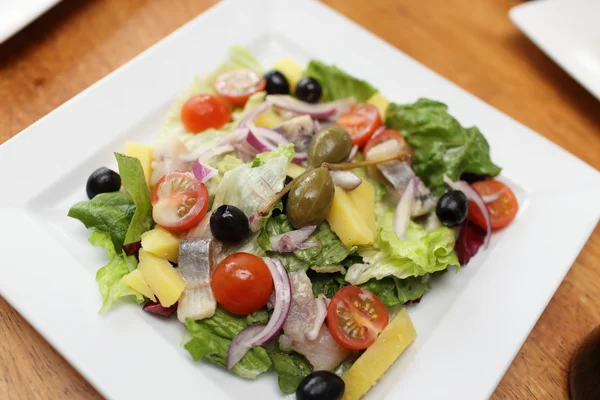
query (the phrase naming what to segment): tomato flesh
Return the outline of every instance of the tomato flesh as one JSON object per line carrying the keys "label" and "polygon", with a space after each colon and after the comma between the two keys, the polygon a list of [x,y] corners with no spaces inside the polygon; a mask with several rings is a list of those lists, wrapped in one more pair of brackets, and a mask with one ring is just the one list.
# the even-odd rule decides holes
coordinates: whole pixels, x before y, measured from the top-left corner
{"label": "tomato flesh", "polygon": [[337,121],[336,124],[346,129],[352,138],[352,143],[361,147],[365,145],[377,128],[379,128],[382,124],[381,118],[376,107],[367,103],[363,103],[354,106],[348,111],[340,116]]}
{"label": "tomato flesh", "polygon": [[375,133],[369,140],[365,146],[362,153],[366,156],[371,149],[380,144],[382,144],[390,140],[396,141],[400,146],[403,152],[407,153],[409,157],[407,161],[412,167],[413,159],[413,153],[412,149],[405,140],[401,133],[397,131],[392,129],[387,128]]}
{"label": "tomato flesh", "polygon": [[[499,229],[508,225],[515,217],[518,211],[519,206],[516,197],[510,188],[502,182],[491,179],[482,181],[478,181],[472,184],[472,187],[482,196],[494,194],[503,191],[502,195],[496,200],[486,204],[490,215],[491,225],[491,229]],[[485,229],[486,223],[482,213],[474,203],[470,201],[469,205],[468,218],[476,224]]]}
{"label": "tomato flesh", "polygon": [[273,291],[274,286],[272,276],[266,264],[261,258],[249,253],[239,252],[228,256],[218,264],[212,276],[211,287],[217,302],[229,312],[239,315],[247,315],[259,310],[267,303]]}
{"label": "tomato flesh", "polygon": [[332,299],[328,307],[327,322],[330,331],[335,340],[341,345],[347,348],[355,350],[361,350],[370,346],[376,339],[378,335],[387,325],[389,321],[389,317],[387,309],[380,299],[372,293],[356,286],[346,286],[338,291]]}
{"label": "tomato flesh", "polygon": [[243,107],[246,103],[252,94],[265,90],[266,84],[266,80],[250,69],[241,68],[223,73],[217,77],[214,85],[215,89],[220,96],[235,107]]}
{"label": "tomato flesh", "polygon": [[212,128],[219,129],[229,121],[231,117],[231,111],[223,101],[214,95],[208,94],[201,94],[192,97],[185,102],[181,111],[181,119],[186,129],[193,133],[199,133],[207,129]]}
{"label": "tomato flesh", "polygon": [[151,199],[153,206],[153,218],[156,223],[167,230],[176,231],[184,231],[192,228],[200,222],[207,212],[209,196],[205,184],[196,179],[192,173],[184,171],[174,171],[168,173],[159,180],[154,187],[151,195]]}

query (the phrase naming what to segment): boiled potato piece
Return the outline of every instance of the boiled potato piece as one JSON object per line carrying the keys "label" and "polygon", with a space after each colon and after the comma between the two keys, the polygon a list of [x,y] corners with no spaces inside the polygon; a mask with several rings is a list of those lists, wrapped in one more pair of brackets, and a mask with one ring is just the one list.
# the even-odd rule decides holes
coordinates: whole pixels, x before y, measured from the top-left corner
{"label": "boiled potato piece", "polygon": [[416,331],[408,314],[406,309],[402,309],[399,313],[388,325],[381,333],[376,340],[356,361],[343,377],[346,386],[342,400],[357,400],[362,399],[365,395],[376,383],[402,353],[416,338]]}
{"label": "boiled potato piece", "polygon": [[179,242],[180,241],[179,237],[157,225],[154,229],[146,232],[141,236],[142,246],[144,250],[157,256],[166,259],[175,263],[178,263]]}
{"label": "boiled potato piece", "polygon": [[292,177],[290,178],[295,178],[303,174],[306,170],[306,169],[296,164],[292,163],[290,163],[287,169],[286,174],[286,175]]}
{"label": "boiled potato piece", "polygon": [[302,77],[303,72],[303,68],[298,65],[294,60],[289,57],[285,57],[277,61],[272,68],[282,73],[287,79],[289,83],[290,87],[291,93],[293,93],[298,82]]}
{"label": "boiled potato piece", "polygon": [[156,302],[156,298],[150,289],[143,276],[140,270],[136,269],[123,277],[122,279],[124,283],[134,290],[155,302]]}
{"label": "boiled potato piece", "polygon": [[285,120],[281,117],[275,111],[271,110],[268,110],[258,115],[254,122],[255,126],[260,126],[268,128],[272,128],[282,124]]}
{"label": "boiled potato piece", "polygon": [[373,243],[375,238],[375,234],[367,224],[359,211],[347,192],[336,185],[332,205],[326,218],[333,232],[335,232],[345,246],[349,247],[356,245],[367,245]]}
{"label": "boiled potato piece", "polygon": [[135,143],[128,140],[125,145],[125,155],[132,157],[138,158],[142,166],[147,183],[150,187],[151,184],[152,166],[153,153],[154,151],[153,147],[142,144]]}
{"label": "boiled potato piece", "polygon": [[177,270],[175,270],[167,260],[156,256],[146,251],[142,248],[139,252],[139,258],[138,269],[142,274],[149,287],[156,296],[162,306],[168,308],[177,302],[185,288],[185,282]]}
{"label": "boiled potato piece", "polygon": [[387,109],[389,105],[389,100],[384,96],[380,93],[378,92],[371,96],[366,102],[373,105],[377,108],[382,119],[383,121],[385,118],[385,114]]}
{"label": "boiled potato piece", "polygon": [[363,179],[361,184],[355,189],[347,193],[348,194],[367,225],[375,235],[377,231],[375,223],[374,211],[375,195],[375,189],[372,183],[365,179]]}

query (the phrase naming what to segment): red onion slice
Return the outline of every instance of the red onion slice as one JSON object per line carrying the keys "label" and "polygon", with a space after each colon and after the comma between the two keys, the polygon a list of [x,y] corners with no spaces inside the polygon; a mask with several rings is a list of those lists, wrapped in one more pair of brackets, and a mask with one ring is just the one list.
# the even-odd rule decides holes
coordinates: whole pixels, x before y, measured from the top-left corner
{"label": "red onion slice", "polygon": [[315,318],[313,322],[313,325],[310,330],[305,333],[306,339],[310,341],[316,340],[320,332],[322,326],[325,320],[327,315],[327,311],[328,299],[321,294],[316,300],[316,307],[317,309]]}
{"label": "red onion slice", "polygon": [[334,184],[338,186],[347,191],[351,191],[357,188],[362,183],[362,179],[354,173],[350,171],[330,171],[330,174],[333,180]]}
{"label": "red onion slice", "polygon": [[258,137],[265,140],[269,141],[275,144],[289,144],[289,142],[283,135],[276,131],[268,128],[253,126],[251,126],[250,131]]}
{"label": "red onion slice", "polygon": [[347,162],[352,162],[356,156],[358,152],[359,147],[358,145],[354,145],[351,150],[349,156],[347,160]]}
{"label": "red onion slice", "polygon": [[141,240],[139,241],[126,244],[123,245],[123,250],[127,256],[131,256],[134,255],[137,259],[139,251],[142,245]]}
{"label": "red onion slice", "polygon": [[258,115],[267,110],[271,107],[270,103],[265,101],[248,112],[240,122],[238,126],[240,128],[244,128],[246,127],[257,118]]}
{"label": "red onion slice", "polygon": [[411,211],[415,199],[417,184],[418,186],[418,178],[411,178],[399,201],[395,211],[393,227],[395,233],[399,239],[405,239],[406,230],[410,222]]}
{"label": "red onion slice", "polygon": [[462,191],[466,196],[469,201],[471,201],[478,207],[482,214],[486,223],[486,236],[484,240],[484,250],[488,247],[491,236],[491,218],[487,207],[484,201],[478,192],[474,189],[465,181],[460,181],[454,182],[446,176],[444,176],[444,182],[450,187],[455,190]]}
{"label": "red onion slice", "polygon": [[143,306],[143,310],[152,314],[153,314],[169,318],[177,309],[177,303],[168,308],[163,307],[160,303],[156,302],[148,302]]}
{"label": "red onion slice", "polygon": [[493,202],[499,199],[506,191],[506,189],[504,188],[499,191],[488,195],[482,195],[481,197],[486,204]]}
{"label": "red onion slice", "polygon": [[305,161],[306,161],[308,157],[306,152],[296,152],[292,160],[293,163],[300,165]]}
{"label": "red onion slice", "polygon": [[[318,243],[304,243],[316,229],[316,225],[311,225],[282,234],[270,237],[270,240],[272,251],[284,253],[285,252],[290,252],[301,249],[316,247],[321,245]],[[307,245],[309,246],[302,246]]]}
{"label": "red onion slice", "polygon": [[300,114],[307,114],[316,119],[326,119],[332,116],[336,113],[336,105],[329,103],[322,103],[312,104],[300,101],[288,95],[269,95],[265,98],[267,102],[278,108]]}
{"label": "red onion slice", "polygon": [[282,328],[288,316],[291,305],[291,284],[286,270],[280,260],[269,258],[263,258],[273,277],[275,290],[275,303],[273,313],[267,325],[255,325],[247,328],[240,332],[233,340],[228,350],[227,357],[227,369],[231,370],[243,357],[252,347],[263,345],[274,338]]}
{"label": "red onion slice", "polygon": [[228,145],[234,145],[244,140],[249,132],[249,128],[245,127],[243,128],[238,128],[231,131],[227,133],[217,142],[217,146]]}
{"label": "red onion slice", "polygon": [[194,175],[198,180],[202,182],[206,182],[218,174],[218,170],[207,165],[202,164],[200,161],[196,160],[192,167],[192,171]]}
{"label": "red onion slice", "polygon": [[216,146],[212,148],[201,153],[192,153],[179,156],[181,160],[187,162],[191,162],[197,160],[203,161],[205,162],[214,157],[227,153],[232,152],[235,148],[231,145],[224,145]]}
{"label": "red onion slice", "polygon": [[246,139],[247,143],[259,152],[263,152],[275,150],[276,146],[261,138],[257,137],[251,130],[248,134]]}

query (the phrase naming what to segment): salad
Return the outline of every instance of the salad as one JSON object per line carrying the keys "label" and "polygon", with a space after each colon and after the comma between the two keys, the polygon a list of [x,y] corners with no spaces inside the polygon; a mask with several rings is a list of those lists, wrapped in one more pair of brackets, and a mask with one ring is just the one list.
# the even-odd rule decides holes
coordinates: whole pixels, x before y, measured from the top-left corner
{"label": "salad", "polygon": [[134,299],[146,312],[165,317],[174,316],[187,327],[184,347],[194,360],[213,363],[248,380],[274,369],[282,393],[295,393],[298,399],[361,399],[417,335],[403,304],[418,303],[431,288],[437,276],[466,265],[482,246],[487,246],[493,231],[507,226],[519,211],[516,197],[507,185],[494,179],[501,169],[491,161],[488,142],[476,127],[463,127],[441,102],[422,98],[409,105],[389,102],[378,89],[332,65],[312,60],[303,68],[289,58],[281,59],[267,72],[247,50],[236,45],[229,50],[229,60],[207,76],[197,77],[168,110],[155,147],[127,141],[123,154],[115,153],[119,173],[103,167],[91,173],[86,187],[89,200],[76,203],[68,213],[92,230],[90,242],[107,250],[109,261],[95,276],[103,299],[101,314],[123,299]]}

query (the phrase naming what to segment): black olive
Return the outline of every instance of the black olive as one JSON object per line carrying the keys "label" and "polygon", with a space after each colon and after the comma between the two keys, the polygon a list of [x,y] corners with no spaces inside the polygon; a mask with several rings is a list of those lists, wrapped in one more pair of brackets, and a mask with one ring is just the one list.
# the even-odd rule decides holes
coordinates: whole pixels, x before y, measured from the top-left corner
{"label": "black olive", "polygon": [[458,226],[463,223],[467,216],[468,210],[468,202],[465,194],[461,191],[453,190],[444,194],[439,200],[436,207],[436,212],[437,216],[443,225],[450,227]]}
{"label": "black olive", "polygon": [[299,385],[296,392],[296,400],[341,400],[345,389],[345,383],[339,376],[329,371],[322,370],[313,372],[304,378]]}
{"label": "black olive", "polygon": [[295,93],[296,97],[301,100],[310,103],[317,103],[320,99],[322,95],[322,89],[320,83],[316,79],[309,77],[305,77],[300,80],[296,86]]}
{"label": "black olive", "polygon": [[101,167],[94,171],[87,180],[86,188],[87,196],[91,199],[99,194],[119,191],[121,184],[121,178],[118,173],[105,167]]}
{"label": "black olive", "polygon": [[471,184],[475,182],[485,180],[490,178],[490,175],[485,174],[483,175],[479,175],[471,173],[465,172],[467,173],[463,173],[460,177],[460,180],[463,180]]}
{"label": "black olive", "polygon": [[290,93],[290,86],[288,81],[286,77],[280,72],[275,70],[271,70],[265,74],[266,84],[266,90],[267,94],[282,94],[286,95]]}
{"label": "black olive", "polygon": [[220,241],[229,244],[235,244],[240,242],[249,236],[250,232],[249,222],[247,217],[243,211],[236,207],[231,205],[220,205],[212,214],[210,218],[210,226],[213,236]]}

